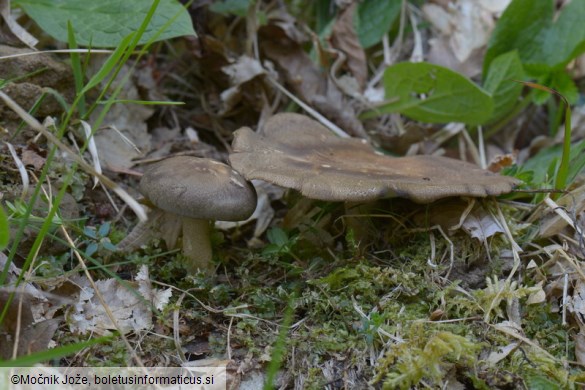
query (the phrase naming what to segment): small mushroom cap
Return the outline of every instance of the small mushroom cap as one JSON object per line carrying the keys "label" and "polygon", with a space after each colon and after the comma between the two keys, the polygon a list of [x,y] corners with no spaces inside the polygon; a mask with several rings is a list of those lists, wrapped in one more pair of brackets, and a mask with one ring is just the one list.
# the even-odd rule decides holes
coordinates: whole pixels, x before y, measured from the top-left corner
{"label": "small mushroom cap", "polygon": [[157,163],[145,172],[140,182],[139,191],[156,206],[168,212],[190,218],[214,220],[238,221],[247,219],[255,209],[257,200],[254,188],[241,175],[225,164],[209,159],[186,156],[179,156],[166,159]]}
{"label": "small mushroom cap", "polygon": [[520,182],[513,178],[494,174],[463,161],[437,156],[414,156],[397,158],[376,154],[373,148],[363,140],[338,138],[318,122],[300,114],[280,113],[267,120],[262,136],[246,127],[236,130],[233,143],[233,153],[228,157],[232,166],[249,180],[260,179],[288,188],[296,189],[309,198],[331,201],[368,201],[389,197],[404,197],[420,203],[426,203],[450,196],[461,196],[484,197],[490,195],[498,195],[510,192]]}

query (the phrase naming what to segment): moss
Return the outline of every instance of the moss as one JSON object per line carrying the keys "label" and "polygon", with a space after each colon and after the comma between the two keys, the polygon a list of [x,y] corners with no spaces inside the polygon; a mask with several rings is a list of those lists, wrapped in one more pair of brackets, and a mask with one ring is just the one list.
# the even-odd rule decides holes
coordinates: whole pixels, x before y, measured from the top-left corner
{"label": "moss", "polygon": [[459,367],[472,368],[477,358],[476,354],[480,346],[465,338],[446,331],[434,332],[421,326],[416,326],[411,329],[426,337],[413,337],[403,343],[394,344],[383,358],[379,360],[380,365],[374,383],[382,381],[384,389],[407,389],[423,381],[432,386],[440,386],[446,373],[455,363]]}

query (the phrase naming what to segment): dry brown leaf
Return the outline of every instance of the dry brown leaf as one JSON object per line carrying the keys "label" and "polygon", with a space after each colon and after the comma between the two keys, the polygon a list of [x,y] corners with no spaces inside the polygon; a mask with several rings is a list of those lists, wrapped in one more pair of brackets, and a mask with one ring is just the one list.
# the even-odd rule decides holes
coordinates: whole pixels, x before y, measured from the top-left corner
{"label": "dry brown leaf", "polygon": [[585,281],[579,279],[575,282],[575,286],[571,295],[568,299],[567,309],[573,316],[575,320],[579,325],[583,332],[585,329]]}
{"label": "dry brown leaf", "polygon": [[[8,359],[12,356],[15,338],[18,328],[23,329],[27,328],[33,324],[34,320],[31,309],[31,300],[29,295],[7,290],[0,290],[0,307],[4,309],[8,303],[12,292],[14,293],[10,302],[7,313],[0,327],[0,356],[4,359]],[[27,344],[32,340],[20,339],[18,340],[24,344]],[[20,313],[19,318],[19,306],[21,306]]]}
{"label": "dry brown leaf", "polygon": [[99,280],[94,283],[96,285],[113,315],[119,328],[114,325],[89,282],[85,279],[85,285],[82,285],[78,301],[68,312],[67,318],[71,332],[83,334],[90,332],[102,335],[107,334],[112,330],[117,329],[123,333],[148,329],[152,326],[152,314],[149,304],[151,303],[160,308],[164,307],[170,297],[170,290],[160,291],[151,287],[147,270],[142,267],[137,276],[135,283],[129,282],[121,283],[116,279]]}
{"label": "dry brown leaf", "polygon": [[[547,208],[542,209],[540,208],[530,217],[529,222],[535,223],[537,220],[539,224],[539,236],[543,238],[551,237],[560,233],[570,224],[557,213]],[[556,201],[558,205],[565,208],[570,216],[580,215],[585,209],[585,184],[572,190],[567,194],[564,195]]]}
{"label": "dry brown leaf", "polygon": [[482,49],[476,49],[462,62],[458,60],[449,44],[449,40],[447,36],[440,36],[438,37],[429,39],[430,49],[427,56],[427,61],[431,63],[443,66],[462,74],[470,78],[478,76],[482,70],[484,55]]}
{"label": "dry brown leaf", "polygon": [[482,242],[487,242],[487,239],[497,233],[504,233],[504,230],[494,216],[486,211],[483,207],[479,206],[473,210],[465,220],[461,228],[468,233],[472,238],[476,238]]}
{"label": "dry brown leaf", "polygon": [[457,0],[446,9],[434,4],[427,4],[423,5],[422,9],[425,16],[441,33],[449,37],[449,47],[452,49],[456,59],[460,62],[464,62],[471,54],[475,50],[486,46],[492,30],[495,25],[493,14],[482,7],[479,3],[474,0]]}
{"label": "dry brown leaf", "polygon": [[[46,350],[62,318],[51,318],[55,311],[63,303],[56,300],[50,303],[45,294],[30,283],[24,282],[18,288],[12,287],[21,272],[12,262],[8,268],[7,286],[0,290],[0,308],[4,308],[10,299],[8,311],[0,327],[0,359],[10,359],[13,355],[14,347],[18,329],[18,336],[17,357],[34,352]],[[8,257],[0,252],[0,269],[4,269]]]}
{"label": "dry brown leaf", "polygon": [[172,296],[172,288],[168,288],[164,290],[153,288],[149,275],[149,271],[147,265],[142,265],[135,279],[138,284],[139,291],[143,297],[149,301],[157,310],[162,310],[169,302],[169,300]]}
{"label": "dry brown leaf", "polygon": [[332,32],[331,41],[331,45],[345,54],[348,68],[357,81],[361,91],[365,89],[368,74],[367,69],[367,62],[365,52],[360,43],[354,27],[354,16],[356,12],[358,3],[354,1],[348,6],[342,10],[333,27]]}
{"label": "dry brown leaf", "polygon": [[499,362],[507,357],[511,353],[517,349],[519,345],[516,341],[503,347],[497,347],[497,349],[491,352],[486,361],[492,365],[496,365]]}
{"label": "dry brown leaf", "polygon": [[483,53],[495,24],[495,18],[501,11],[502,4],[505,0],[496,1],[490,0],[481,1],[471,0],[455,0],[443,6],[431,3],[423,5],[422,10],[425,17],[440,33],[437,37],[430,40],[431,49],[428,57],[428,61],[453,69],[470,77],[474,77],[481,72]]}
{"label": "dry brown leaf", "polygon": [[306,43],[308,40],[307,36],[299,27],[299,22],[296,18],[286,11],[284,7],[277,7],[269,11],[268,18],[271,24],[277,27],[284,33],[286,37],[296,43],[301,44]]}
{"label": "dry brown leaf", "polygon": [[[116,171],[125,170],[134,166],[135,164],[133,160],[145,156],[150,149],[150,135],[146,132],[146,127],[138,122],[135,127],[125,127],[124,130],[110,128],[99,131],[95,136],[95,140],[99,154],[100,164],[108,169]],[[125,112],[118,112],[119,115],[123,117],[129,114],[127,110],[120,110]],[[123,105],[115,105],[118,107]]]}
{"label": "dry brown leaf", "polygon": [[470,237],[478,239],[481,243],[486,243],[488,238],[498,233],[503,233],[504,229],[500,225],[493,215],[487,212],[481,204],[474,205],[470,212],[467,210],[469,206],[469,202],[454,199],[440,204],[414,216],[415,223],[420,226],[429,226],[440,225],[445,232],[451,232],[460,229],[467,233]]}
{"label": "dry brown leaf", "polygon": [[[13,357],[15,343],[17,343],[16,356],[21,356],[40,351],[46,350],[62,319],[63,318],[55,318],[38,321],[34,320],[32,309],[35,305],[35,299],[30,294],[15,292],[9,305],[7,314],[0,326],[0,359],[9,359]],[[12,292],[5,289],[0,291],[0,309],[5,306]]]}
{"label": "dry brown leaf", "polygon": [[494,157],[490,162],[487,168],[490,171],[496,173],[500,172],[504,168],[509,167],[516,163],[516,157],[517,153],[508,153],[510,154],[499,155]]}
{"label": "dry brown leaf", "polygon": [[40,171],[43,167],[45,165],[46,159],[38,154],[34,150],[28,149],[23,150],[21,160],[25,166],[32,166],[36,171]]}
{"label": "dry brown leaf", "polygon": [[265,55],[277,65],[287,84],[297,96],[353,136],[367,138],[367,135],[361,123],[357,118],[355,111],[348,105],[339,89],[331,79],[328,74],[319,70],[307,54],[301,45],[288,38],[282,30],[275,25],[269,25],[261,28],[260,33],[260,45]]}
{"label": "dry brown leaf", "polygon": [[[231,111],[240,101],[243,94],[243,90],[250,81],[266,73],[259,61],[247,56],[240,56],[235,63],[226,66],[222,68],[222,71],[230,77],[230,81],[231,87],[225,90],[221,94],[223,105],[220,115],[224,115]],[[263,103],[261,99],[252,99],[261,106]],[[253,91],[245,91],[248,92],[256,93]],[[260,111],[262,107],[258,107]]]}

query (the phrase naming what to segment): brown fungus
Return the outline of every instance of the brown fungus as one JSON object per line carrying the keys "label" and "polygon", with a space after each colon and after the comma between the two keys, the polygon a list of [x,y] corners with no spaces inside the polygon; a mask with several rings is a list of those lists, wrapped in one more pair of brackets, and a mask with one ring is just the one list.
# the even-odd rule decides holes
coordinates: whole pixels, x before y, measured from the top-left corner
{"label": "brown fungus", "polygon": [[233,153],[229,156],[230,164],[248,180],[259,179],[299,191],[309,198],[330,201],[369,201],[390,197],[404,197],[420,203],[426,203],[450,196],[464,196],[477,197],[494,196],[510,192],[520,182],[515,178],[497,175],[469,163],[444,157],[422,155],[406,157],[392,157],[376,154],[373,148],[363,140],[338,138],[318,122],[300,114],[283,113],[270,117],[261,134],[253,132],[250,128],[244,127],[236,131],[233,143]]}
{"label": "brown fungus", "polygon": [[189,271],[201,270],[210,272],[212,253],[210,238],[210,225],[213,220],[238,221],[247,219],[253,212],[256,206],[256,193],[253,187],[239,174],[227,165],[213,160],[186,156],[179,156],[166,159],[153,165],[143,176],[140,182],[140,191],[152,204],[166,213],[181,219],[183,235],[183,254],[191,262],[187,267]]}

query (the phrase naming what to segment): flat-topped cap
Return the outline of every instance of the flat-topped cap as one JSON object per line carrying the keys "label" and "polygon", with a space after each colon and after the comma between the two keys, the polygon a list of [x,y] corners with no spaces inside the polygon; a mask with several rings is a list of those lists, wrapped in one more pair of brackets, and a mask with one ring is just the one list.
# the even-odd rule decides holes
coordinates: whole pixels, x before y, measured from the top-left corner
{"label": "flat-topped cap", "polygon": [[404,197],[420,203],[425,203],[451,196],[483,197],[508,193],[520,182],[515,178],[497,175],[466,162],[443,157],[429,156],[392,157],[376,154],[374,149],[363,140],[337,137],[319,123],[303,115],[282,112],[270,118],[266,123],[262,133],[256,133],[246,127],[237,130],[234,135],[233,152],[229,157],[231,165],[249,180],[260,179],[285,187],[295,189],[310,198],[331,201],[368,201],[388,197]]}
{"label": "flat-topped cap", "polygon": [[156,206],[165,211],[190,218],[215,220],[238,221],[247,219],[253,212],[256,206],[256,193],[252,185],[248,182],[237,172],[227,165],[210,159],[185,156],[179,156],[166,159],[155,164],[145,172],[140,182],[139,191]]}

